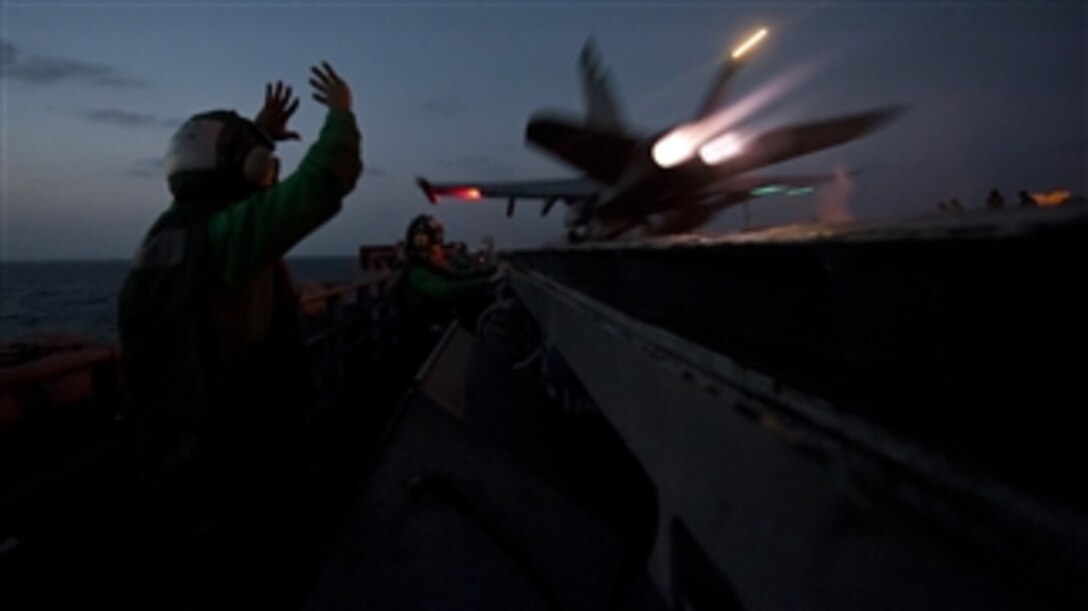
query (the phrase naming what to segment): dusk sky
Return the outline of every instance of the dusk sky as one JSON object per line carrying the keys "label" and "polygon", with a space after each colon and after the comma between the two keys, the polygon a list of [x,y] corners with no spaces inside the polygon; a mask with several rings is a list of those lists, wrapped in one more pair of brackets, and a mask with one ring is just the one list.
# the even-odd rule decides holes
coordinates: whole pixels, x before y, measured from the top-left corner
{"label": "dusk sky", "polygon": [[[875,135],[768,170],[785,173],[859,170],[848,187],[802,199],[762,200],[750,208],[753,223],[766,224],[837,218],[877,219],[936,213],[936,201],[957,195],[968,208],[981,208],[989,189],[996,186],[1011,200],[1020,189],[1040,191],[1064,188],[1083,195],[1088,171],[1088,8],[1079,2],[961,3],[545,2],[52,2],[3,2],[0,14],[0,165],[3,260],[129,258],[149,225],[170,203],[160,162],[168,139],[183,119],[199,111],[228,107],[252,117],[261,106],[265,82],[283,79],[303,98],[292,125],[304,139],[279,147],[285,173],[292,170],[316,135],[325,110],[309,97],[308,67],[327,59],[351,85],[364,138],[365,173],[340,214],[292,251],[297,255],[352,255],[361,243],[393,243],[414,215],[430,211],[447,224],[447,236],[475,245],[491,234],[499,247],[534,247],[561,235],[561,213],[542,219],[532,201],[523,203],[513,219],[505,219],[503,202],[429,206],[415,184],[415,178],[504,180],[570,177],[577,171],[524,144],[525,121],[538,109],[583,112],[576,63],[582,44],[593,35],[631,125],[646,133],[692,117],[713,78],[718,58],[747,33],[766,26],[771,33],[735,84],[730,101],[776,81],[792,87],[749,121],[753,130],[896,103],[909,105],[909,113]],[[743,216],[727,210],[711,229],[737,228]]]}

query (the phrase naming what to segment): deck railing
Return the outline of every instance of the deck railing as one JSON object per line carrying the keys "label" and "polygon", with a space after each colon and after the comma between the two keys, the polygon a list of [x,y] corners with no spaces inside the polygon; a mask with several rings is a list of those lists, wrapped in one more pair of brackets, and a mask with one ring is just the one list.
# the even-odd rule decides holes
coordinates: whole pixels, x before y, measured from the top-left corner
{"label": "deck railing", "polygon": [[310,290],[300,297],[300,311],[314,394],[310,412],[313,419],[335,401],[346,374],[348,359],[366,364],[393,346],[397,337],[396,319],[389,295],[389,289],[392,273],[382,272],[367,280]]}

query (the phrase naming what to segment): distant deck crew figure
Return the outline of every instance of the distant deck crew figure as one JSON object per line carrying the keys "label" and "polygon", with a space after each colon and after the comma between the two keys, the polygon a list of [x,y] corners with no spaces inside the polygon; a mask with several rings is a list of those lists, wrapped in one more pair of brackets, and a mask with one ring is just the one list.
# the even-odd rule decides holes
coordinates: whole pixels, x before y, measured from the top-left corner
{"label": "distant deck crew figure", "polygon": [[1022,207],[1033,207],[1037,206],[1037,202],[1031,194],[1025,190],[1021,190],[1018,195],[1019,199],[1019,205]]}
{"label": "distant deck crew figure", "polygon": [[476,314],[493,298],[493,289],[500,270],[487,259],[481,261],[472,255],[462,243],[446,243],[443,224],[430,215],[420,215],[413,219],[407,229],[405,239],[405,265],[394,284],[395,299],[406,325],[416,327],[447,323],[456,318],[471,332]]}
{"label": "distant deck crew figure", "polygon": [[321,132],[294,172],[281,181],[275,142],[300,139],[287,125],[300,102],[282,82],[267,85],[263,107],[253,121],[229,109],[197,113],[182,124],[169,143],[164,166],[173,202],[152,226],[139,247],[120,292],[118,310],[124,381],[136,427],[157,440],[164,461],[180,461],[203,448],[213,452],[266,453],[296,434],[308,390],[296,296],[283,257],[297,243],[335,215],[362,172],[361,138],[353,112],[351,88],[327,63],[311,68],[313,98],[328,109]]}
{"label": "distant deck crew figure", "polygon": [[1004,208],[1005,200],[1001,193],[995,188],[990,191],[987,200],[987,207],[991,209],[1000,209]]}

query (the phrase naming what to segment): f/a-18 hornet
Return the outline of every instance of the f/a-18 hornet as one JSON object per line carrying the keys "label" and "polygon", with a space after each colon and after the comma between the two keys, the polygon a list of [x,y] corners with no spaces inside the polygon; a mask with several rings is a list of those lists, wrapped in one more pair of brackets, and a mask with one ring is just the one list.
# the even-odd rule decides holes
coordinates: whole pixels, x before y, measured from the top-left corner
{"label": "f/a-18 hornet", "polygon": [[857,139],[885,124],[901,112],[900,107],[885,107],[779,128],[746,138],[734,123],[741,113],[722,107],[730,82],[751,57],[749,51],[767,35],[765,28],[746,39],[723,62],[713,86],[692,121],[676,125],[646,137],[628,131],[591,38],[583,48],[579,62],[587,108],[586,118],[579,120],[552,114],[534,114],[527,127],[526,139],[584,172],[582,177],[518,182],[431,182],[421,177],[417,180],[432,205],[444,196],[460,199],[507,198],[507,216],[511,216],[517,199],[537,199],[543,201],[542,215],[546,215],[558,201],[568,205],[565,223],[570,241],[613,239],[637,228],[646,236],[687,232],[704,224],[723,209],[763,195],[808,193],[818,186],[835,180],[835,174],[773,177],[752,175],[751,171]]}

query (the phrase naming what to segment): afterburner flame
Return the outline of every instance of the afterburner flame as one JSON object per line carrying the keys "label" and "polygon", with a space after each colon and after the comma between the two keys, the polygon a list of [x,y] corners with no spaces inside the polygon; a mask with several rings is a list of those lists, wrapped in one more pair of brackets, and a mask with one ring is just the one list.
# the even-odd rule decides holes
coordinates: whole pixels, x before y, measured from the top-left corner
{"label": "afterburner flame", "polygon": [[751,36],[733,51],[731,57],[737,60],[762,40],[768,33],[767,29],[763,28]]}
{"label": "afterburner flame", "polygon": [[735,134],[731,132],[714,138],[710,141],[699,148],[699,155],[702,160],[709,165],[712,165],[734,156],[740,152],[742,148],[742,144],[740,138]]}
{"label": "afterburner flame", "polygon": [[815,74],[813,68],[799,66],[752,92],[737,102],[696,122],[683,124],[660,138],[654,145],[651,152],[654,162],[660,167],[667,169],[692,159],[698,153],[703,145],[709,145],[711,141],[759,111],[767,108]]}
{"label": "afterburner flame", "polygon": [[694,156],[698,142],[692,137],[686,126],[681,126],[662,137],[654,145],[651,152],[654,161],[659,167],[667,169],[680,164],[690,159]]}

